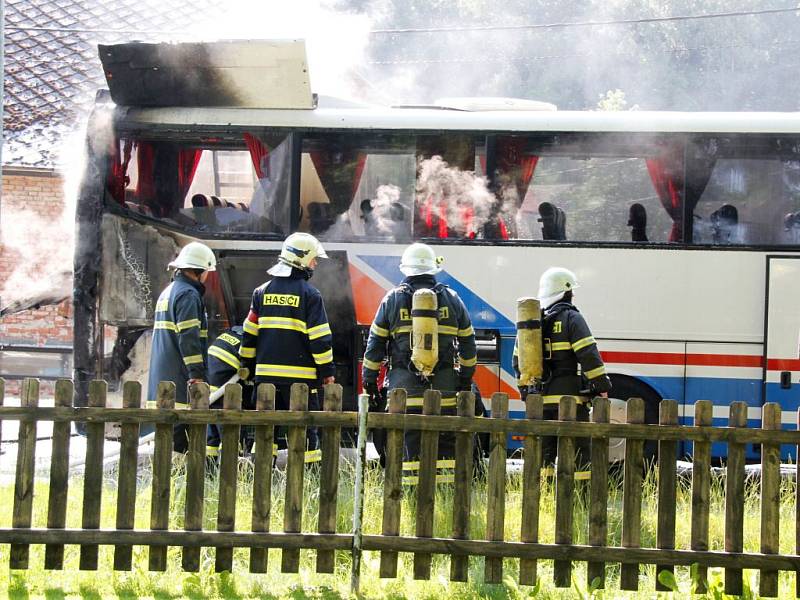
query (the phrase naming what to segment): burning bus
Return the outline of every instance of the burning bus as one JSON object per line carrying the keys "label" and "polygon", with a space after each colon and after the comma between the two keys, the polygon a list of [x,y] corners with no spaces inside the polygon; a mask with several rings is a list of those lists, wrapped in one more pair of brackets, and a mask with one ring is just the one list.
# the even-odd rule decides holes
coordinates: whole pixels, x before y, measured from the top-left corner
{"label": "burning bus", "polygon": [[[441,281],[457,290],[470,312],[480,347],[476,381],[484,398],[498,391],[511,395],[510,415],[524,417],[511,366],[517,297],[534,294],[539,276],[548,266],[561,265],[575,271],[583,284],[575,299],[591,324],[614,385],[615,407],[634,395],[645,399],[647,420],[655,423],[660,399],[677,399],[683,423],[692,423],[694,401],[712,399],[718,425],[731,401],[746,400],[752,425],[759,424],[761,405],[772,400],[793,411],[800,405],[800,365],[797,350],[800,315],[792,303],[800,292],[800,114],[758,113],[568,112],[545,103],[511,99],[443,99],[426,106],[380,107],[313,95],[302,41],[168,45],[135,43],[99,47],[109,89],[98,94],[87,137],[88,162],[78,206],[74,290],[76,404],[85,404],[88,380],[99,376],[117,382],[133,356],[146,355],[155,299],[170,277],[164,267],[184,243],[199,239],[215,250],[220,265],[207,285],[210,337],[245,318],[253,289],[263,282],[286,234],[307,231],[321,238],[331,259],[320,264],[314,278],[329,311],[338,381],[345,387],[345,407],[354,406],[365,337],[380,300],[401,279],[398,260],[406,243],[417,239],[433,245],[445,260]],[[114,333],[113,351],[105,352],[107,334]]]}

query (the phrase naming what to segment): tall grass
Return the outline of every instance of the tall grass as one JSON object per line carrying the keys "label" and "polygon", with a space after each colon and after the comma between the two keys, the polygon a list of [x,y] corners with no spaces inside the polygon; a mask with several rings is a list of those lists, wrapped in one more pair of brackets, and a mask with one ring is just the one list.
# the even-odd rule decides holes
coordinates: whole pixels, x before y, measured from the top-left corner
{"label": "tall grass", "polygon": [[[349,596],[350,553],[339,553],[334,575],[319,575],[314,572],[315,552],[301,551],[301,571],[298,575],[280,574],[280,550],[270,550],[267,575],[248,574],[249,550],[235,549],[233,574],[213,574],[214,549],[202,549],[201,572],[193,575],[180,571],[181,548],[170,548],[168,570],[164,573],[147,572],[147,547],[134,547],[133,572],[113,572],[113,547],[101,547],[99,572],[78,571],[79,547],[67,545],[64,572],[44,571],[44,546],[32,546],[29,571],[10,571],[6,568],[10,546],[0,544],[0,595],[23,598],[42,595],[48,598],[63,598],[73,594],[91,598],[119,597],[192,598],[341,598]],[[379,553],[364,553],[361,590],[364,597],[417,598],[520,598],[535,595],[543,598],[618,597],[619,565],[608,565],[606,593],[592,588],[586,581],[585,563],[575,563],[572,589],[556,589],[552,583],[552,562],[540,560],[537,588],[518,586],[518,560],[504,561],[504,586],[483,584],[483,559],[474,556],[470,561],[470,584],[449,583],[449,557],[434,555],[431,581],[413,581],[411,554],[401,554],[397,580],[382,580],[378,578]],[[370,467],[366,475],[364,533],[380,533],[382,518],[383,477],[380,468]],[[758,480],[749,480],[742,501],[745,505],[744,551],[759,552],[760,508]],[[657,484],[655,472],[650,470],[644,481],[642,515],[642,546],[655,547],[657,520]],[[505,539],[519,540],[522,500],[521,475],[510,475],[507,484]],[[782,483],[780,552],[794,553],[794,481]],[[678,479],[676,548],[689,548],[691,503],[690,481]],[[354,474],[352,465],[341,463],[337,531],[350,532]],[[711,495],[711,549],[724,549],[724,480],[714,478]],[[250,523],[253,469],[244,461],[240,466],[237,506],[237,530],[248,530]],[[312,467],[305,478],[303,531],[315,531],[319,500],[318,472]],[[622,486],[619,476],[612,476],[609,488],[609,545],[620,545]],[[434,536],[449,537],[454,499],[451,487],[441,487],[436,495]],[[545,481],[541,492],[540,542],[553,542],[555,517],[553,481]],[[471,537],[481,539],[486,531],[486,485],[478,479],[472,489]],[[185,489],[184,471],[180,463],[174,465],[170,529],[183,528]],[[272,492],[271,531],[282,531],[285,474],[275,471]],[[137,488],[136,528],[149,527],[150,491],[146,468]],[[114,528],[117,477],[110,475],[103,490],[101,527]],[[218,482],[214,476],[206,479],[204,528],[216,529]],[[585,543],[588,525],[586,494],[575,494],[574,542]],[[80,478],[71,482],[68,508],[67,527],[80,527],[82,494]],[[35,483],[33,526],[46,525],[48,485],[44,481]],[[401,534],[414,534],[416,504],[413,492],[403,498]],[[0,527],[10,527],[13,501],[13,486],[0,486]],[[654,597],[655,567],[642,566],[639,593],[629,596]],[[693,585],[690,568],[678,567],[674,584],[681,595],[690,593]],[[710,570],[711,595],[720,598],[722,571]],[[794,576],[781,574],[781,595],[794,594]],[[747,591],[757,590],[757,571],[744,571]]]}

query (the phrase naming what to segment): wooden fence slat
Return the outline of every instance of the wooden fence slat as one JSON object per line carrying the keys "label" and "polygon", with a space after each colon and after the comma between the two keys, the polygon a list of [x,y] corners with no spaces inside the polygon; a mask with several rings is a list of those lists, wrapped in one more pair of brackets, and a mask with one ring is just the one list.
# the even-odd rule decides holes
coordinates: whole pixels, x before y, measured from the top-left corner
{"label": "wooden fence slat", "polygon": [[[260,425],[255,428],[254,438],[255,452],[252,516],[251,531],[256,532],[268,532],[270,527],[271,486],[272,482],[274,432],[274,427],[270,425]],[[258,386],[256,410],[260,412],[275,410],[275,385],[263,383]],[[255,547],[250,550],[250,573],[267,573],[268,549],[263,547]]]}
{"label": "wooden fence slat", "polygon": [[[471,508],[471,496],[473,477],[474,455],[474,434],[468,432],[456,433],[455,446],[454,494],[452,537],[456,539],[469,539],[469,523]],[[468,581],[469,556],[456,554],[451,554],[450,580],[464,582]],[[475,413],[475,395],[471,392],[459,392],[457,396],[457,416],[474,417]]]}
{"label": "wooden fence slat", "polygon": [[[173,446],[173,426],[169,424],[155,424],[154,451],[152,461],[151,503],[150,524],[151,530],[167,530],[169,526],[169,510],[171,490],[171,477]],[[156,406],[157,410],[167,410],[175,407],[176,387],[174,382],[163,381],[158,383],[157,389]],[[165,571],[167,567],[167,546],[161,545],[150,545],[149,550],[149,556],[148,567],[150,571]]]}
{"label": "wooden fence slat", "polygon": [[[557,443],[557,451],[555,493],[556,497],[555,538],[555,544],[571,544],[573,540],[573,513],[575,465],[575,438],[567,436],[559,436]],[[554,562],[553,573],[554,582],[557,587],[571,587],[572,562],[568,560],[559,560]],[[575,397],[565,396],[559,400],[559,421],[576,421],[577,409]]]}
{"label": "wooden fence slat", "polygon": [[[220,456],[217,530],[226,532],[235,531],[236,492],[238,475],[239,444],[240,436],[240,424],[228,424],[222,426]],[[242,387],[237,384],[228,384],[225,388],[223,399],[223,410],[242,410]],[[233,566],[233,548],[227,547],[216,547],[215,572],[232,572]]]}
{"label": "wooden fence slat", "polygon": [[[105,428],[105,423],[86,423],[86,455],[84,473],[82,522],[82,529],[98,529],[100,525],[100,520],[102,500],[103,468]],[[107,382],[100,380],[94,380],[89,383],[88,405],[94,407],[105,407],[107,394]],[[81,546],[80,552],[79,569],[84,570],[97,570],[99,546],[95,544]]]}
{"label": "wooden fence slat", "polygon": [[[186,459],[186,481],[184,523],[184,529],[188,531],[197,531],[202,529],[203,523],[206,458],[207,425],[198,424],[187,426],[188,443]],[[206,382],[192,384],[189,389],[190,410],[201,410],[209,408],[209,401],[210,389]],[[182,569],[187,572],[198,572],[200,568],[200,559],[201,549],[197,547],[182,547]]]}
{"label": "wooden fence slat", "polygon": [[[605,437],[600,438],[596,437],[591,439],[591,464],[598,467],[591,469],[588,544],[594,546],[606,546],[608,530],[607,514],[608,496],[608,469],[601,467],[609,464],[609,438]],[[601,590],[605,586],[605,562],[588,562],[587,567],[587,584]],[[608,423],[610,419],[610,402],[608,398],[598,397],[593,399],[592,416],[592,423]]]}
{"label": "wooden fence slat", "polygon": [[[18,441],[16,471],[12,520],[12,528],[30,528],[32,523],[32,515],[34,488],[36,438],[37,434],[37,422],[32,414],[31,417],[20,421],[18,431]],[[21,395],[21,406],[28,408],[37,408],[39,401],[39,381],[35,379],[25,379],[22,384]],[[9,568],[14,569],[27,569],[29,561],[29,546],[25,544],[12,544],[10,550],[10,557]]]}
{"label": "wooden fence slat", "polygon": [[[698,551],[707,551],[709,547],[711,455],[711,442],[697,441],[693,445],[692,490],[691,533],[691,549]],[[695,403],[694,410],[694,427],[700,427],[712,425],[713,405],[709,400],[700,400]],[[707,566],[698,563],[695,587],[696,593],[701,594],[707,592]]]}
{"label": "wooden fence slat", "polygon": [[[643,452],[644,440],[635,440],[627,439],[625,450],[624,481],[623,485],[622,546],[628,548],[639,548],[641,541],[641,515],[643,474],[644,468]],[[620,581],[620,589],[638,591],[639,571],[639,564],[623,564],[621,568]],[[640,398],[631,398],[627,401],[626,412],[626,423],[644,423],[644,401]]]}
{"label": "wooden fence slat", "polygon": [[[122,530],[130,530],[134,528],[137,493],[137,480],[139,433],[140,427],[138,423],[122,423],[121,428],[120,451],[118,467],[117,505],[116,516],[116,528]],[[123,408],[139,408],[141,404],[141,384],[136,381],[126,381],[123,386]],[[114,552],[114,570],[130,571],[132,567],[132,545],[116,545]]]}
{"label": "wooden fence slat", "polygon": [[[490,454],[487,481],[487,516],[486,539],[490,541],[502,541],[504,537],[505,513],[505,496],[507,445],[507,436],[502,433],[492,433],[490,437]],[[503,578],[503,558],[485,558],[484,575],[484,582],[489,583],[501,583]],[[491,407],[492,411],[491,418],[504,419],[508,418],[508,394],[497,392],[492,395]]]}
{"label": "wooden fence slat", "polygon": [[[657,547],[665,549],[675,549],[675,535],[677,492],[677,442],[661,440],[659,444],[658,457],[658,507],[657,530]],[[674,400],[662,400],[659,407],[659,425],[678,425],[678,403]],[[675,572],[671,565],[656,565],[656,591],[670,591],[669,587],[662,584],[658,578],[658,574],[662,571]]]}
{"label": "wooden fence slat", "polygon": [[[288,428],[287,437],[287,451],[286,484],[284,510],[284,533],[299,533],[302,529],[303,489],[304,465],[304,455],[306,447],[306,426],[293,426]],[[296,383],[292,385],[290,397],[290,411],[306,411],[308,404],[308,385]],[[281,573],[298,573],[300,555],[299,550],[293,549],[289,550],[283,549],[281,560]]]}
{"label": "wooden fence slat", "polygon": [[[398,536],[400,531],[401,511],[403,493],[402,482],[402,466],[404,447],[404,429],[390,428],[386,430],[386,451],[384,475],[384,488],[382,526],[382,536]],[[397,576],[398,553],[394,551],[381,551],[379,572],[381,578],[393,578]],[[405,389],[394,389],[389,392],[388,399],[388,413],[394,415],[405,414],[407,394]]]}
{"label": "wooden fence slat", "polygon": [[[779,552],[780,513],[780,445],[763,443],[761,454],[761,554],[775,554]],[[769,430],[778,430],[782,428],[782,414],[780,405],[776,403],[766,403],[762,408],[762,429]],[[769,597],[774,597],[778,595],[778,572],[774,570],[766,570],[762,569],[760,573],[759,595]]]}
{"label": "wooden fence slat", "polygon": [[[538,543],[541,476],[542,452],[541,436],[526,436],[523,445],[523,490],[521,524],[521,541],[525,543]],[[520,585],[535,586],[537,579],[537,560],[524,558],[520,560],[519,575],[519,581]],[[541,420],[543,416],[543,401],[541,395],[531,393],[526,396],[526,418],[530,420]]]}
{"label": "wooden fence slat", "polygon": [[[53,428],[47,522],[47,528],[65,528],[66,522],[69,476],[69,452],[71,432],[71,422],[55,422]],[[54,406],[72,406],[73,394],[73,385],[71,380],[58,380],[55,385]],[[64,545],[47,545],[45,549],[45,569],[63,569]]]}
{"label": "wooden fence slat", "polygon": [[[417,491],[416,522],[416,536],[424,538],[433,536],[438,448],[439,433],[435,431],[425,431],[420,434],[420,449]],[[432,558],[430,552],[415,552],[413,560],[414,579],[421,580],[426,580],[430,578]],[[423,415],[439,415],[441,410],[441,392],[436,390],[425,390],[423,401]]]}
{"label": "wooden fence slat", "polygon": [[[337,427],[326,427],[321,430],[321,439],[322,461],[320,467],[318,533],[336,533],[337,506],[341,429]],[[342,386],[337,384],[329,384],[324,386],[324,393],[323,410],[329,412],[340,412],[342,408]],[[317,552],[316,569],[318,573],[333,573],[335,565],[335,555],[333,550],[322,550]]]}
{"label": "wooden fence slat", "polygon": [[[729,443],[728,448],[728,453],[726,481],[725,516],[725,552],[739,552],[743,551],[745,458],[745,448],[743,443]],[[729,569],[725,569],[725,594],[741,595],[743,590],[742,569]],[[747,427],[747,406],[745,402],[735,402],[730,405],[729,427]]]}

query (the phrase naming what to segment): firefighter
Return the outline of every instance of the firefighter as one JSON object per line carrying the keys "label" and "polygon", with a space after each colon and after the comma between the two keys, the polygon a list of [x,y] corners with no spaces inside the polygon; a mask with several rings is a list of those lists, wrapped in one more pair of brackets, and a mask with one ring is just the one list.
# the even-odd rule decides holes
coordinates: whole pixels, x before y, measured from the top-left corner
{"label": "firefighter", "polygon": [[[239,349],[244,332],[242,326],[235,326],[225,331],[208,347],[208,378],[211,394],[221,396],[211,403],[210,408],[215,409],[222,409],[224,399],[221,390],[227,383],[238,383],[242,388],[242,408],[246,410],[255,410],[254,386],[249,377],[246,369],[242,370],[239,355]],[[218,456],[221,444],[221,427],[215,424],[209,424],[207,432],[207,440],[206,455],[211,458]],[[252,449],[252,437],[250,428],[241,426],[240,450],[246,453]]]}
{"label": "firefighter", "polygon": [[[273,383],[276,387],[276,409],[289,410],[290,391],[292,383],[306,383],[309,387],[309,410],[319,410],[317,387],[321,384],[330,384],[335,382],[332,346],[332,335],[321,294],[308,280],[312,277],[318,258],[328,258],[323,248],[315,237],[306,233],[294,233],[285,239],[277,264],[267,271],[273,278],[254,291],[250,310],[243,327],[244,333],[239,352],[243,364],[255,374],[254,380],[256,387],[261,383]],[[320,458],[315,430],[309,427],[305,462],[318,462]],[[279,437],[279,446],[285,447],[285,440]]]}
{"label": "firefighter", "polygon": [[[589,405],[591,397],[599,395],[606,397],[611,385],[595,341],[585,320],[573,303],[573,291],[579,287],[575,274],[564,268],[554,267],[545,271],[540,279],[538,296],[543,311],[542,334],[544,345],[544,369],[542,387],[545,419],[557,420],[560,397],[567,395],[577,397],[577,421],[589,421]],[[576,438],[576,478],[583,479],[588,478],[589,456],[589,438]],[[543,440],[543,460],[551,465],[556,459],[557,440],[546,436]],[[515,343],[513,362],[515,370],[519,379],[518,347]],[[520,388],[523,401],[528,392],[528,388]]]}
{"label": "firefighter", "polygon": [[[176,408],[188,408],[188,385],[207,380],[207,338],[208,334],[207,317],[203,299],[205,288],[203,284],[209,271],[215,271],[216,259],[212,250],[200,242],[191,242],[182,248],[176,259],[167,266],[175,269],[173,280],[160,295],[156,304],[154,318],[154,328],[149,372],[148,399],[150,407],[155,405],[158,383],[162,381],[174,381],[176,386]],[[187,425],[176,425],[173,434],[173,447],[176,452],[186,453],[188,446]]]}
{"label": "firefighter", "polygon": [[[474,332],[467,309],[455,291],[436,280],[435,275],[440,272],[442,259],[436,257],[432,247],[416,242],[408,247],[402,255],[400,270],[406,276],[402,283],[388,292],[381,302],[371,327],[363,362],[364,392],[375,398],[380,395],[377,382],[380,367],[385,358],[389,359],[386,385],[388,389],[404,388],[408,391],[407,412],[421,414],[423,405],[423,393],[426,388],[442,391],[442,414],[456,414],[456,391],[470,391],[477,358]],[[415,485],[418,477],[420,446],[420,431],[406,431],[404,448],[404,484]],[[440,434],[437,466],[437,482],[452,481],[452,469],[454,465],[454,434]]]}

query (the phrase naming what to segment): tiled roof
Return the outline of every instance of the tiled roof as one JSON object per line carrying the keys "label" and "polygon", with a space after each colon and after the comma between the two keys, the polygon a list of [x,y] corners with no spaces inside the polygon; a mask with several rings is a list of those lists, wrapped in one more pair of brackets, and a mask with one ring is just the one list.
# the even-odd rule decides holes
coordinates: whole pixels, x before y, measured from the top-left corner
{"label": "tiled roof", "polygon": [[59,163],[58,142],[80,122],[90,108],[97,90],[106,86],[97,54],[97,45],[135,40],[149,41],[183,39],[193,27],[211,23],[222,12],[225,0],[56,0],[6,0],[5,79],[3,164],[17,166],[52,167]]}

